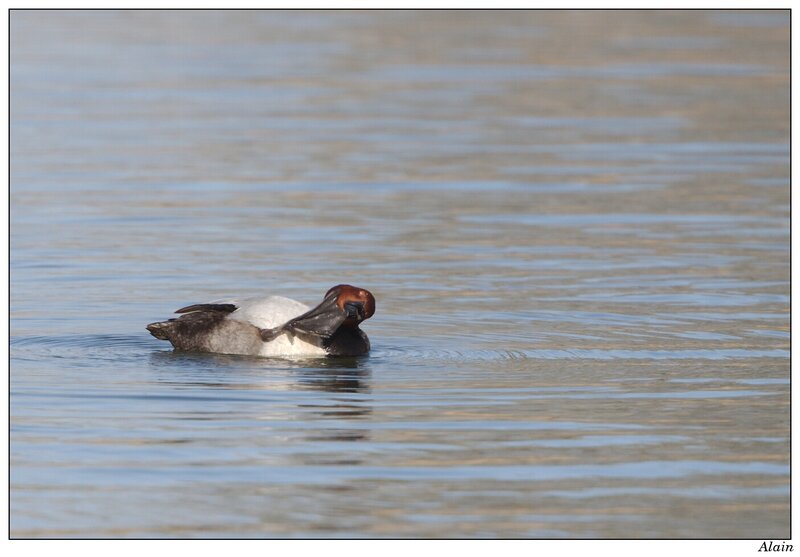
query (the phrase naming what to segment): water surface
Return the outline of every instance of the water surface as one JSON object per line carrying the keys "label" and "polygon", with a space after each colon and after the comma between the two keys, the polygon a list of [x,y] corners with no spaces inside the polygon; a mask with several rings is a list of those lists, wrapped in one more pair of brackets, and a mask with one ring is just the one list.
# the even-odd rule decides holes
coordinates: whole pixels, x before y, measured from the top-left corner
{"label": "water surface", "polygon": [[[82,12],[13,11],[11,17],[11,535],[17,537],[707,537],[785,538],[789,536],[789,12]],[[282,294],[313,304],[340,281],[369,288],[378,300],[376,316],[364,325],[374,349],[368,358],[332,360],[285,360],[175,353],[143,329],[178,307],[231,295]]]}

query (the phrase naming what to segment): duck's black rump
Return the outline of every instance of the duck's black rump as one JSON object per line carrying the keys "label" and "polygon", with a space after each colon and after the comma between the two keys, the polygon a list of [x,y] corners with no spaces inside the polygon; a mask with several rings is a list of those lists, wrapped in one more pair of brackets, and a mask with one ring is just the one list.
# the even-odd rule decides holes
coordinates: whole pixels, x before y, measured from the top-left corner
{"label": "duck's black rump", "polygon": [[[149,324],[145,327],[156,338],[169,341],[174,347],[181,350],[232,353],[257,353],[262,342],[259,329],[251,324],[226,318],[237,307],[230,304],[202,304],[195,306],[190,306],[178,311],[186,313],[180,317]],[[221,305],[223,309],[215,309]]]}

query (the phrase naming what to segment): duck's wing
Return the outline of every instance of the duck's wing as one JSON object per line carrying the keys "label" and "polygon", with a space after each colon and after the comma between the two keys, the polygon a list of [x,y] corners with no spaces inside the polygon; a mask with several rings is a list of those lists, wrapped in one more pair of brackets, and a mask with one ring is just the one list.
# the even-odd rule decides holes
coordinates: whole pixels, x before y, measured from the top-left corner
{"label": "duck's wing", "polygon": [[332,293],[317,306],[277,327],[271,328],[262,328],[261,333],[262,340],[269,341],[282,333],[287,332],[293,335],[308,336],[323,339],[331,337],[348,317],[337,305],[337,299],[338,293]]}
{"label": "duck's wing", "polygon": [[177,310],[174,312],[178,314],[201,311],[212,311],[226,313],[232,313],[239,307],[235,304],[229,303],[206,303],[204,304],[199,304],[191,305]]}

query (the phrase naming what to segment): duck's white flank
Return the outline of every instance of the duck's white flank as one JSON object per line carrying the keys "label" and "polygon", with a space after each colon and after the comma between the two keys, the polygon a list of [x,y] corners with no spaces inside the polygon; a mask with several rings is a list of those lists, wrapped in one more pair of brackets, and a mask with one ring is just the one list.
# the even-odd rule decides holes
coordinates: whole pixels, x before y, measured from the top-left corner
{"label": "duck's white flank", "polygon": [[[265,297],[230,300],[226,302],[235,304],[239,308],[228,316],[229,319],[251,324],[261,329],[268,329],[277,327],[312,309],[305,304],[282,296],[269,296]],[[326,352],[322,347],[304,341],[297,337],[283,333],[268,342],[261,343],[258,355],[268,357],[303,356],[325,356]]]}

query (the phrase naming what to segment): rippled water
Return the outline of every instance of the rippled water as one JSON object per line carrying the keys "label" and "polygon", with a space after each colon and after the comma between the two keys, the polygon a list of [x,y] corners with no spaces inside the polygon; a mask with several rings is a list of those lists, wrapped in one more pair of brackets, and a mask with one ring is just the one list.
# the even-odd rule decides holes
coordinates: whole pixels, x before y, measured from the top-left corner
{"label": "rippled water", "polygon": [[[13,11],[11,19],[11,535],[17,537],[785,537],[789,536],[789,12],[43,12]],[[365,324],[374,351],[363,359],[289,361],[172,352],[143,328],[181,306],[231,295],[284,294],[312,304],[339,281],[367,287],[378,297],[377,315]]]}

